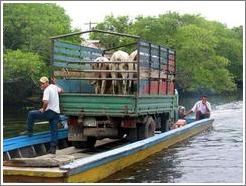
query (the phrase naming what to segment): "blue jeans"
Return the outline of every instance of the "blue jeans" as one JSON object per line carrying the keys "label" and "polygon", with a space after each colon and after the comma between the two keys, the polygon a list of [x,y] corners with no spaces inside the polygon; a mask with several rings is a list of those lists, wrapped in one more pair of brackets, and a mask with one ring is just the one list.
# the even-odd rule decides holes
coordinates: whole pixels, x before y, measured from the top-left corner
{"label": "blue jeans", "polygon": [[29,111],[27,119],[27,131],[31,132],[32,134],[33,130],[33,127],[35,120],[48,120],[50,124],[51,137],[51,141],[50,145],[54,147],[55,146],[57,145],[57,141],[58,131],[57,124],[59,120],[59,114],[51,110],[48,110],[44,112],[40,112],[39,110],[32,110],[30,111]]}

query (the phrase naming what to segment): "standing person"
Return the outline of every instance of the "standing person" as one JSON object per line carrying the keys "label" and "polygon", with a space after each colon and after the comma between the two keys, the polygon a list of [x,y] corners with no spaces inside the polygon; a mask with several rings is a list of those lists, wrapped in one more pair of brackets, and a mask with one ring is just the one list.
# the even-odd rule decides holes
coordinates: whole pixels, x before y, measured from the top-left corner
{"label": "standing person", "polygon": [[[38,110],[33,110],[29,111],[27,119],[27,130],[21,133],[22,135],[27,134],[28,136],[32,136],[33,130],[33,125],[36,119],[37,120],[48,120],[50,124],[51,135],[51,139],[50,148],[48,151],[48,153],[56,154],[57,137],[58,133],[57,124],[59,120],[60,109],[59,104],[59,93],[63,92],[63,90],[59,87],[53,84],[49,84],[49,82],[48,78],[44,76],[40,78],[40,87],[43,91],[44,89],[42,101],[43,102],[42,106],[43,107]],[[55,80],[52,81],[55,82]]]}
{"label": "standing person", "polygon": [[209,102],[207,100],[207,96],[203,95],[202,97],[201,95],[200,101],[196,102],[192,109],[186,113],[185,112],[185,116],[186,116],[194,112],[196,113],[196,120],[200,120],[205,118],[209,118],[210,116],[211,110],[211,106]]}

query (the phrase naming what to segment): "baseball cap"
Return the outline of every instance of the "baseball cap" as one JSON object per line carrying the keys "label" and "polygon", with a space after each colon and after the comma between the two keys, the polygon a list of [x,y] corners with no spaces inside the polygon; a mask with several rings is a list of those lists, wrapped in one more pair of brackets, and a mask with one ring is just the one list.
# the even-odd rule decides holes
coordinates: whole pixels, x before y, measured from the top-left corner
{"label": "baseball cap", "polygon": [[44,76],[40,78],[40,82],[43,83],[49,82],[49,79],[46,77]]}

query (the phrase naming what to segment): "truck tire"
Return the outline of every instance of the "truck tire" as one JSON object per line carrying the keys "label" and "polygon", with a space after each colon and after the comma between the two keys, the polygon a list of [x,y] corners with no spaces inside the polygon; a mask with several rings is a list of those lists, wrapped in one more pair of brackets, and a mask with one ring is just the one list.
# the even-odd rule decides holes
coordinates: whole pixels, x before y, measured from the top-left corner
{"label": "truck tire", "polygon": [[137,128],[129,128],[128,130],[127,139],[128,141],[133,142],[138,140],[138,139],[137,135],[138,137],[137,132]]}
{"label": "truck tire", "polygon": [[97,139],[95,138],[97,137],[87,137],[87,139],[86,144],[88,148],[94,147],[95,144]]}
{"label": "truck tire", "polygon": [[142,122],[142,125],[139,126],[139,131],[138,136],[139,140],[145,139],[150,137],[154,136],[154,133],[156,128],[156,124],[153,118],[151,116],[144,120],[143,124]]}
{"label": "truck tire", "polygon": [[87,141],[73,141],[72,144],[75,148],[90,148],[94,147],[94,146],[96,142],[96,137],[87,137]]}

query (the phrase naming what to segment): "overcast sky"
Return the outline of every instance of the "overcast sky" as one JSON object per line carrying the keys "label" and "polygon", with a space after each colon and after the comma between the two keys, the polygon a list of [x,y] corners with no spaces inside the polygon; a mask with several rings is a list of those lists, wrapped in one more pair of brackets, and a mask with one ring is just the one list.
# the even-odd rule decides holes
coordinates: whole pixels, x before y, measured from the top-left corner
{"label": "overcast sky", "polygon": [[132,19],[138,15],[149,16],[156,16],[167,13],[168,11],[181,13],[181,15],[186,13],[195,15],[199,14],[206,19],[220,22],[231,28],[235,26],[245,25],[245,1],[79,1],[72,2],[70,1],[65,1],[63,2],[55,2],[64,8],[72,20],[72,26],[75,28],[79,28],[83,30],[88,30],[89,26],[83,23],[94,22],[99,22],[103,21],[105,16],[113,14],[115,16],[129,15]]}

